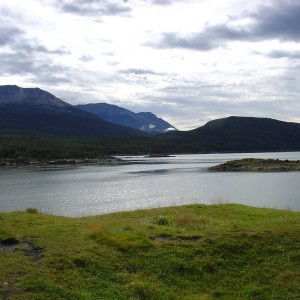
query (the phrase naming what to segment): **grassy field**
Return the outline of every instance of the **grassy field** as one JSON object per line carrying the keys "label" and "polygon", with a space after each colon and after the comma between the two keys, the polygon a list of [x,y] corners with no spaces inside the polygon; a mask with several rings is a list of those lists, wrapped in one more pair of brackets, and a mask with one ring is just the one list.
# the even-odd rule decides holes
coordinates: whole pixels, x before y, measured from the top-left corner
{"label": "grassy field", "polygon": [[300,212],[294,212],[254,208],[238,205],[225,204],[208,206],[198,205],[154,209],[80,218],[67,218],[37,213],[33,208],[25,212],[0,213],[0,299],[68,299],[72,300],[83,299],[232,299],[300,299]]}

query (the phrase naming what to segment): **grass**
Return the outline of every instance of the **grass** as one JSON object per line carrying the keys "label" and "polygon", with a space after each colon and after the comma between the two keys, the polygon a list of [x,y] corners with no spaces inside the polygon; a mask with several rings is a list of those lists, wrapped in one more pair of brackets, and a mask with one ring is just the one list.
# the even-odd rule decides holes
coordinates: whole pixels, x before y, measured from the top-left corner
{"label": "grass", "polygon": [[226,204],[209,206],[201,205],[163,208],[72,219],[38,213],[22,212],[0,213],[0,299],[161,299],[300,299],[300,213]]}

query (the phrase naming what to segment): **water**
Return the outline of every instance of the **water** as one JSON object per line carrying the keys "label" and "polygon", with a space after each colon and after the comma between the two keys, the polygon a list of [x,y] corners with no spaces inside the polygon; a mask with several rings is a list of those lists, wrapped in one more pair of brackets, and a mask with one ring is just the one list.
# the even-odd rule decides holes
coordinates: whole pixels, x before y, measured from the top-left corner
{"label": "water", "polygon": [[197,203],[209,204],[216,203],[239,203],[253,206],[295,210],[300,211],[300,172],[257,173],[253,172],[217,172],[207,171],[208,167],[233,159],[250,157],[288,159],[295,160],[300,159],[300,152],[284,153],[228,154],[185,155],[163,158],[148,158],[138,157],[124,158],[134,163],[117,166],[89,166],[18,169],[0,169],[0,211],[24,210],[29,207],[34,207],[43,212],[53,214],[73,217],[100,214],[119,211]]}

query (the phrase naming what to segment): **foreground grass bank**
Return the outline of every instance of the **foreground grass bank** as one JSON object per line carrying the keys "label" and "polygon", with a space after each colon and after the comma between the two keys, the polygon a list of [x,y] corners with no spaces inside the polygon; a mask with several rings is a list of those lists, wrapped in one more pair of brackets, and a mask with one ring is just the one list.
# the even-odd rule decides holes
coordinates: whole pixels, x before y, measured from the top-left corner
{"label": "foreground grass bank", "polygon": [[252,208],[244,206],[227,204],[210,206],[198,205],[164,208],[73,219],[36,213],[34,209],[24,212],[0,213],[0,237],[1,241],[0,258],[0,299],[185,299],[300,299],[300,213],[267,209]]}

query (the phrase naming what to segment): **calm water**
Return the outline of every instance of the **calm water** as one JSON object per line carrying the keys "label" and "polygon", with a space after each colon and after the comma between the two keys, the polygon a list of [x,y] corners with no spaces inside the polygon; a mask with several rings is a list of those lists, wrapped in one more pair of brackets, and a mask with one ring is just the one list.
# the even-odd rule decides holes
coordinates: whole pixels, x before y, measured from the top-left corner
{"label": "calm water", "polygon": [[296,210],[300,212],[300,172],[279,173],[215,172],[207,171],[208,167],[233,159],[249,157],[291,159],[300,159],[300,152],[285,153],[229,154],[183,155],[167,158],[143,158],[139,157],[125,158],[135,163],[118,166],[89,166],[58,168],[0,169],[0,211],[24,210],[29,207],[34,207],[43,212],[59,215],[70,216],[81,216],[144,208],[186,204],[201,203],[209,204],[222,202],[239,203],[254,206]]}

